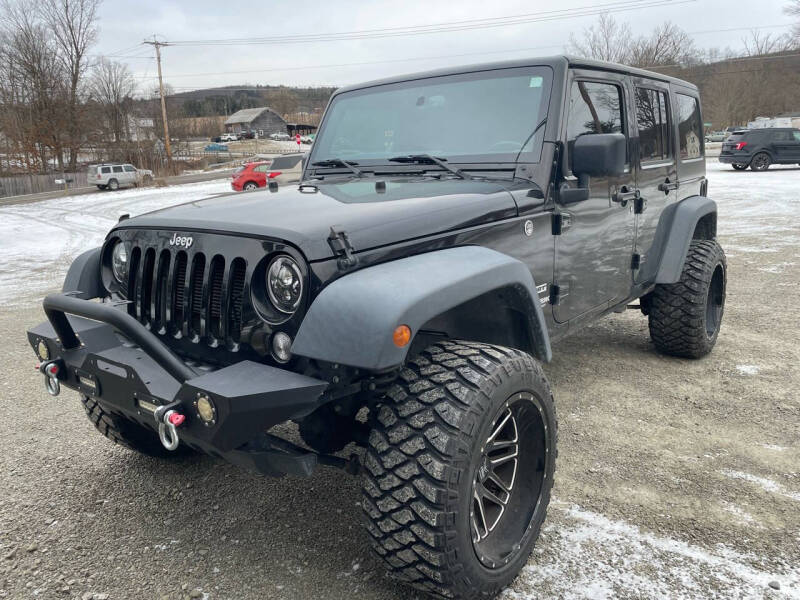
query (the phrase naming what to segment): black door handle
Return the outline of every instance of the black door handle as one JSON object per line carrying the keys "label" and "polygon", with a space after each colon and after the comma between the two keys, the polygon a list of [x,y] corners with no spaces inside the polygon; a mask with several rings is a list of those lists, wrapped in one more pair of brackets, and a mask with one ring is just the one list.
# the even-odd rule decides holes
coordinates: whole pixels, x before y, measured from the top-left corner
{"label": "black door handle", "polygon": [[668,177],[663,183],[659,184],[658,190],[663,192],[667,194],[672,190],[676,190],[680,187],[678,181],[673,182],[672,183]]}
{"label": "black door handle", "polygon": [[637,200],[640,196],[640,189],[632,189],[627,186],[621,186],[617,192],[613,194],[612,199],[613,202],[620,203],[623,207],[630,201]]}

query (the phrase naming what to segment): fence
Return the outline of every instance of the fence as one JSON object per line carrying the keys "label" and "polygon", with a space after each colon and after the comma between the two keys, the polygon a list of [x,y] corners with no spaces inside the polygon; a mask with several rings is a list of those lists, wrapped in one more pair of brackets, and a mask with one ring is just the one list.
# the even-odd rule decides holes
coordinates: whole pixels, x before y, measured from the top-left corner
{"label": "fence", "polygon": [[64,183],[56,183],[56,180],[72,180],[67,184],[69,188],[82,187],[89,185],[87,179],[87,170],[76,173],[60,173],[4,176],[0,178],[0,198],[5,197],[62,190],[64,189]]}

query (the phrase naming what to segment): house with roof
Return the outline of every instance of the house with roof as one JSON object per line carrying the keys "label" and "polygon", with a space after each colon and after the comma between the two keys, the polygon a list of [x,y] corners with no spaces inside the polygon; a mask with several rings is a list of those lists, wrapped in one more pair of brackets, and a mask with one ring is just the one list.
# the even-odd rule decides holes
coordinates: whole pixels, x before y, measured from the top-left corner
{"label": "house with roof", "polygon": [[261,137],[267,136],[274,133],[288,133],[287,123],[279,114],[269,107],[260,107],[240,110],[227,118],[224,124],[226,132],[233,133],[237,133],[243,131],[252,131],[256,133]]}

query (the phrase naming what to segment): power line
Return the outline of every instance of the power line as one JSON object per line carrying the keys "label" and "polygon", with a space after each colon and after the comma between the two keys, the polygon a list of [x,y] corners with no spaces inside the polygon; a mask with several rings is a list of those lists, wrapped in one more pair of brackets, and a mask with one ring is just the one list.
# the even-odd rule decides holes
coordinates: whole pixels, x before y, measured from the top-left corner
{"label": "power line", "polygon": [[174,40],[169,43],[176,46],[210,46],[314,43],[328,41],[357,40],[433,34],[478,29],[494,28],[538,22],[544,22],[584,16],[592,16],[609,12],[618,12],[670,5],[674,6],[696,2],[698,0],[622,0],[604,4],[516,15],[402,27],[313,34],[306,34],[252,38],[238,38],[203,40]]}

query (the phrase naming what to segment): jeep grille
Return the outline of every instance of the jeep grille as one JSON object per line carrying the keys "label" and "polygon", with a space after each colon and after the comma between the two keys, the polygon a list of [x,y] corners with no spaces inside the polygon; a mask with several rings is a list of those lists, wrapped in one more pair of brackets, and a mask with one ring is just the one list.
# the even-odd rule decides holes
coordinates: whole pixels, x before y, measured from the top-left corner
{"label": "jeep grille", "polygon": [[233,349],[239,344],[242,325],[242,308],[247,264],[242,256],[229,259],[221,255],[214,255],[209,260],[202,251],[179,250],[136,245],[131,252],[129,277],[122,291],[131,302],[128,306],[128,312],[151,330],[160,334],[189,339],[194,343],[204,342],[213,347],[224,345]]}

